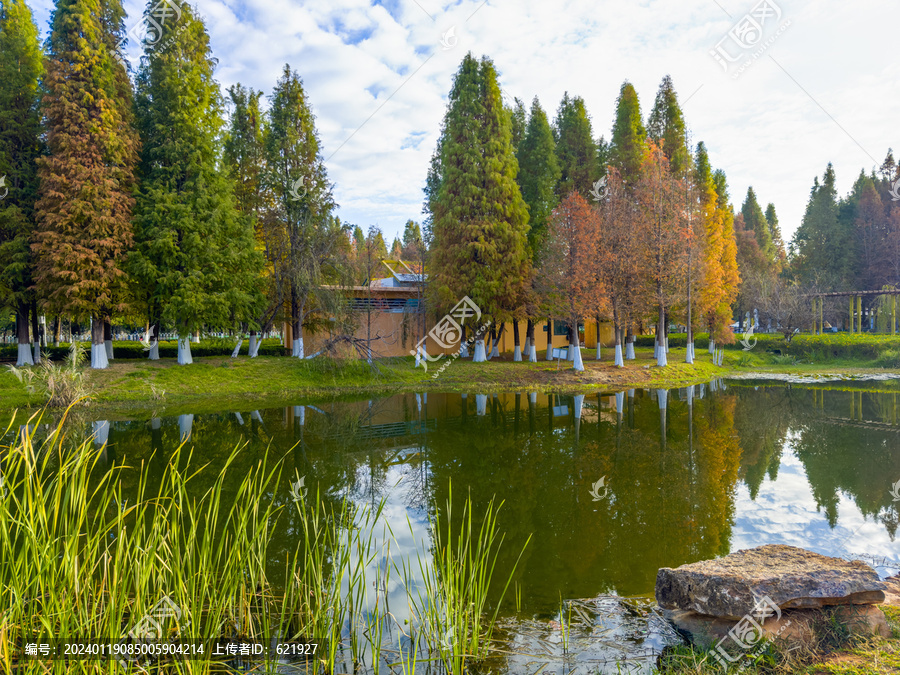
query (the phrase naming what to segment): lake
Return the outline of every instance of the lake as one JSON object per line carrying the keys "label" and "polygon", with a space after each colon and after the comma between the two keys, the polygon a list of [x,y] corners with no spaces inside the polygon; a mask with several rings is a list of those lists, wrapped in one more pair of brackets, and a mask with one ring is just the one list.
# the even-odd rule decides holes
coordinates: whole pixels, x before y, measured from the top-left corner
{"label": "lake", "polygon": [[[658,652],[679,640],[652,605],[656,571],[767,543],[792,544],[825,554],[866,559],[883,577],[899,571],[900,547],[895,540],[900,502],[900,393],[867,391],[842,382],[842,389],[737,381],[716,381],[680,390],[636,390],[580,396],[534,394],[408,394],[379,399],[295,404],[281,408],[226,410],[212,414],[111,421],[78,416],[69,423],[69,436],[97,436],[100,467],[127,466],[120,479],[124,498],[142,470],[155,488],[173,451],[183,442],[194,448],[190,463],[221,465],[239,442],[247,444],[234,466],[235,483],[263,456],[284,462],[278,498],[288,503],[300,477],[303,489],[375,507],[383,501],[383,520],[391,529],[380,533],[395,561],[430,548],[429,516],[470,496],[477,512],[486,510],[492,498],[500,502],[499,529],[504,534],[494,578],[505,580],[528,540],[501,608],[497,637],[502,650],[484,668],[508,673],[648,671]],[[296,530],[287,518],[278,524],[278,545],[270,553],[274,580],[284,571],[279,563],[296,544]],[[386,590],[397,621],[412,620],[398,574]],[[198,493],[208,488],[200,475],[195,486]],[[386,552],[373,564],[386,565]]]}

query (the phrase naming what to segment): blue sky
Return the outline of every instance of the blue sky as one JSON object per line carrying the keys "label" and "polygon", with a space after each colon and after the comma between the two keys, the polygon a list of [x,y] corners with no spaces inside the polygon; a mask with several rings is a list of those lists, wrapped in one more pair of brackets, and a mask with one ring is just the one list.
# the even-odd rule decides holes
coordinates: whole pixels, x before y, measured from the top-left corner
{"label": "blue sky", "polygon": [[[900,4],[881,1],[717,0],[644,0],[612,3],[593,0],[462,0],[450,3],[433,0],[198,0],[196,7],[207,23],[223,89],[237,82],[269,93],[286,62],[301,74],[314,108],[326,163],[341,218],[362,226],[379,225],[389,240],[410,217],[421,222],[422,189],[455,71],[466,50],[493,58],[505,95],[529,102],[536,94],[552,116],[565,92],[585,98],[595,136],[609,137],[618,89],[626,78],[636,86],[646,118],[663,75],[672,75],[694,142],[705,141],[714,166],[727,172],[732,199],[738,208],[751,184],[763,205],[774,201],[786,238],[800,222],[814,177],[831,161],[836,167],[839,192],[844,195],[861,169],[872,170],[892,145],[900,151],[896,123],[900,115],[895,27],[900,24]],[[45,35],[52,4],[50,0],[31,0],[36,20]],[[147,7],[140,1],[124,0],[130,27]],[[740,72],[739,63],[749,60],[752,64]]]}

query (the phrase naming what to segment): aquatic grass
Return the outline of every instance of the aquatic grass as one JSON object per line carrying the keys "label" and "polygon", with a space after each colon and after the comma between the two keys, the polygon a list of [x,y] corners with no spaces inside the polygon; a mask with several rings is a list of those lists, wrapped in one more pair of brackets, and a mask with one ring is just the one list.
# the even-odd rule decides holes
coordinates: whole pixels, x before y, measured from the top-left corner
{"label": "aquatic grass", "polygon": [[417,562],[423,588],[414,591],[413,571],[404,561],[400,572],[404,580],[413,613],[419,623],[414,641],[418,645],[418,636],[424,639],[424,650],[428,655],[426,662],[437,660],[453,675],[462,675],[469,659],[481,660],[486,656],[497,618],[497,613],[530,538],[526,541],[501,590],[492,615],[487,612],[487,601],[499,550],[505,537],[498,532],[497,514],[501,506],[491,500],[479,522],[475,522],[471,496],[464,501],[462,516],[458,525],[454,523],[452,512],[452,486],[449,486],[444,520],[437,508],[432,520],[433,548],[431,557],[417,555]]}
{"label": "aquatic grass", "polygon": [[[198,463],[184,443],[170,456],[158,484],[150,484],[145,465],[107,467],[92,439],[79,444],[67,442],[63,431],[65,419],[40,443],[35,436],[42,418],[35,414],[0,451],[0,547],[4,558],[0,573],[0,672],[105,673],[111,665],[100,661],[15,662],[14,645],[47,637],[120,639],[146,624],[146,615],[163,602],[173,615],[159,619],[160,637],[208,641],[216,639],[308,639],[321,641],[313,667],[321,672],[379,672],[387,664],[382,653],[386,640],[409,643],[399,651],[404,670],[415,672],[416,662],[461,674],[470,660],[484,656],[497,615],[487,615],[486,600],[500,543],[493,501],[479,525],[473,518],[471,499],[466,499],[461,522],[452,520],[449,504],[444,518],[434,516],[434,550],[417,552],[418,560],[400,563],[408,573],[416,563],[426,582],[408,601],[417,608],[419,625],[404,634],[386,603],[392,568],[400,569],[391,555],[391,533],[376,537],[384,506],[358,506],[345,497],[323,494],[288,496],[282,486],[281,462],[270,463],[265,452],[249,471],[236,469],[240,444],[216,467]],[[276,528],[283,521],[300,536],[298,545],[285,553],[283,585],[275,587],[268,575]],[[170,665],[171,672],[208,673],[212,665],[211,654]],[[383,555],[373,579],[366,573],[379,553]]]}

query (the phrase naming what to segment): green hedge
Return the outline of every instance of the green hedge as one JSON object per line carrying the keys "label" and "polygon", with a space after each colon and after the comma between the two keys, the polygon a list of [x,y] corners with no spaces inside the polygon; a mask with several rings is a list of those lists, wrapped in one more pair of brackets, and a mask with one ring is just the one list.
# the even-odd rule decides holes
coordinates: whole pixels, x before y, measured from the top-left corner
{"label": "green hedge", "polygon": [[[669,348],[686,348],[687,336],[683,333],[669,333]],[[639,347],[646,347],[651,348],[655,345],[655,335],[642,335],[640,336],[635,336],[635,345]],[[709,337],[707,333],[697,333],[694,337],[694,341],[696,349],[707,349],[709,345]]]}
{"label": "green hedge", "polygon": [[[227,339],[212,339],[190,344],[192,357],[215,356],[230,356],[234,347],[234,342]],[[147,358],[147,354],[140,342],[130,341],[113,341],[114,357],[122,360]],[[259,350],[259,356],[285,356],[285,350],[277,338],[262,340]],[[43,355],[54,361],[60,361],[65,359],[68,353],[69,347],[68,343],[61,343],[59,347],[49,346],[42,350]],[[177,358],[177,342],[173,340],[159,342],[159,350],[160,358]],[[16,360],[18,348],[16,344],[0,346],[0,360]],[[245,339],[242,344],[241,355],[246,357],[249,347],[249,340]],[[81,346],[86,349],[90,349],[90,343],[82,341]]]}

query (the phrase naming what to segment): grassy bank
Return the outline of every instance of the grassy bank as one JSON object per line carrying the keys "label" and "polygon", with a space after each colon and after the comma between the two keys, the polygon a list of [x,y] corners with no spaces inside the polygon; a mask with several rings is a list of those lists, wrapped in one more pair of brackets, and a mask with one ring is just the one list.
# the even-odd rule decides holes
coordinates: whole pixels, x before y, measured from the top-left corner
{"label": "grassy bank", "polygon": [[[870,336],[848,336],[863,347],[851,347],[845,356],[834,356],[835,345],[846,337],[821,336],[818,350],[810,348],[808,339],[801,350],[813,356],[797,356],[775,336],[765,336],[753,350],[743,351],[739,345],[727,348],[723,366],[716,366],[699,339],[695,364],[684,364],[685,349],[674,335],[667,368],[657,368],[652,348],[638,345],[635,359],[621,368],[614,367],[612,349],[604,349],[600,363],[594,360],[593,350],[583,349],[585,372],[576,374],[565,360],[514,363],[509,353],[481,365],[461,359],[431,363],[428,371],[414,367],[411,357],[376,360],[374,367],[359,361],[338,361],[322,358],[301,361],[281,356],[238,357],[220,356],[199,356],[191,366],[179,367],[171,357],[152,362],[137,358],[117,358],[106,371],[88,371],[85,380],[89,405],[111,412],[206,412],[230,405],[263,407],[297,400],[430,391],[478,393],[484,392],[523,391],[578,393],[639,387],[681,387],[739,373],[785,373],[790,374],[888,372],[900,372],[900,367],[885,369],[895,344],[900,350],[900,339],[865,340]],[[5,368],[0,373],[0,409],[41,406],[45,401],[40,395],[32,393]]]}

